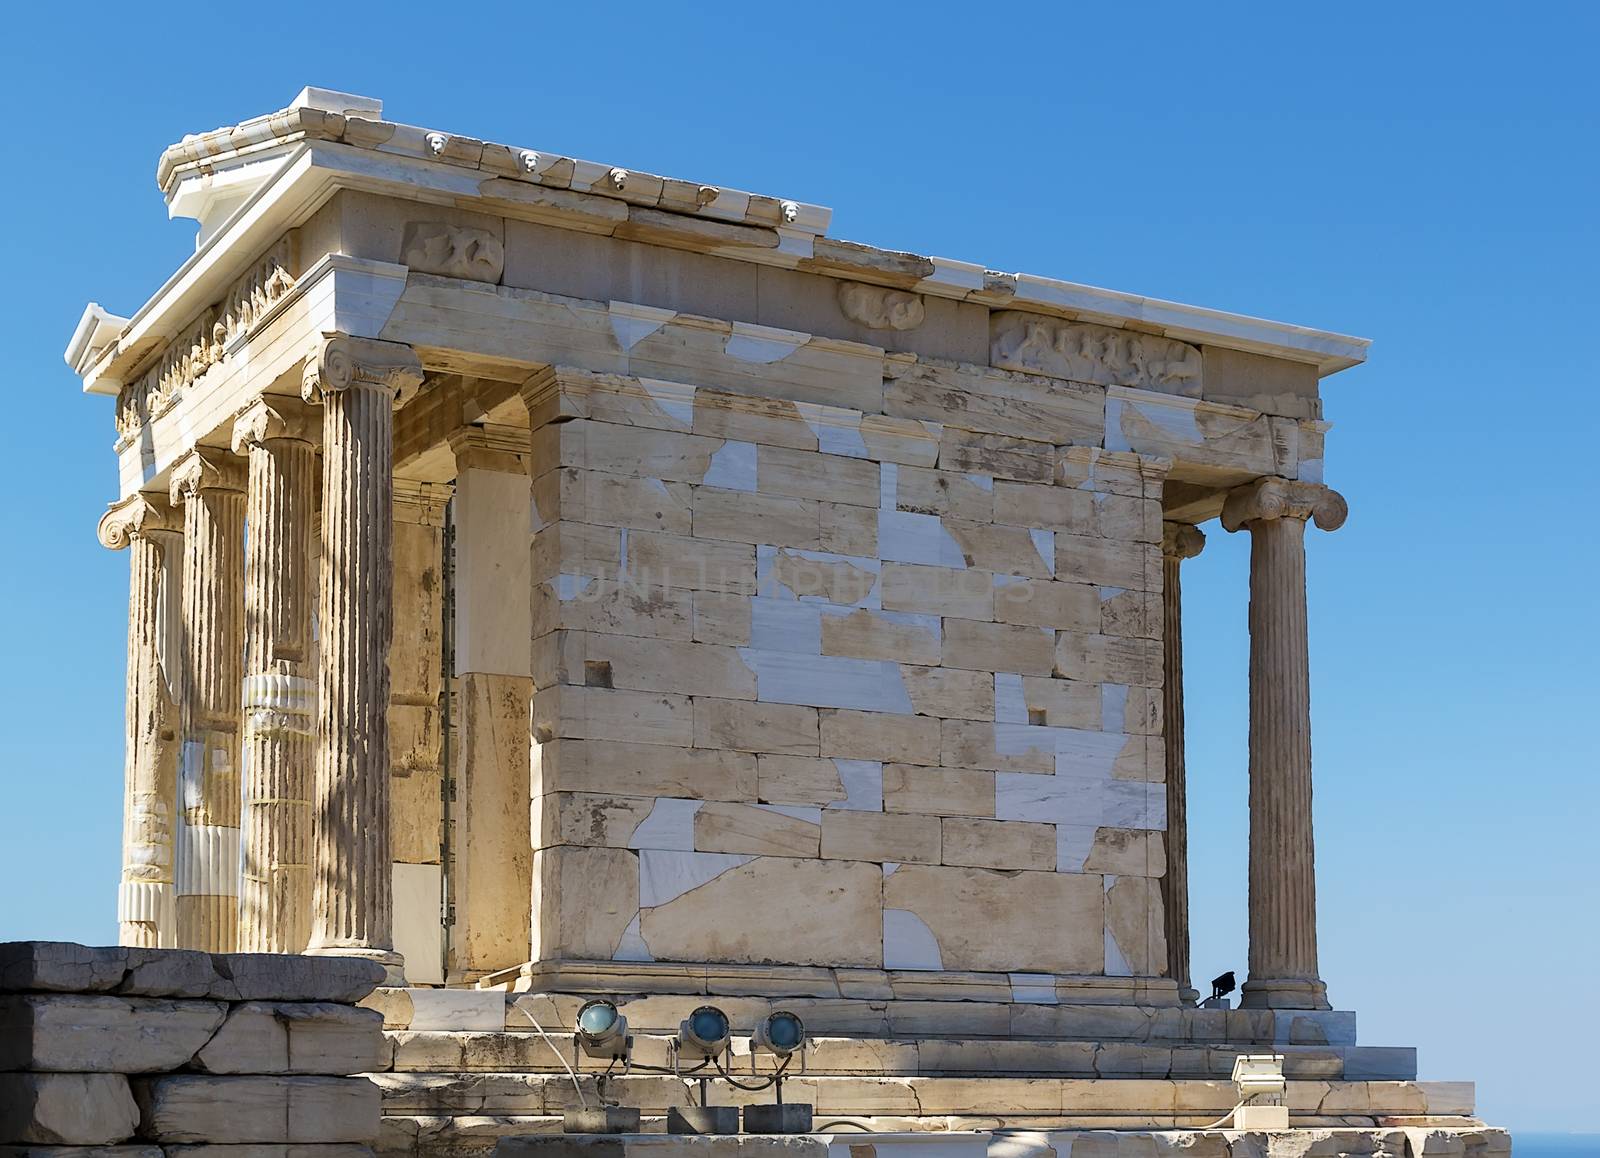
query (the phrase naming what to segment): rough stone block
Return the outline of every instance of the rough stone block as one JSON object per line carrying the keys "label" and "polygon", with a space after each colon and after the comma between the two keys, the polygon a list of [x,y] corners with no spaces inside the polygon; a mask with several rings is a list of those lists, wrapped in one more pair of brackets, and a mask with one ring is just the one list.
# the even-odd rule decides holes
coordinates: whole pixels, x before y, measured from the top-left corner
{"label": "rough stone block", "polygon": [[379,1089],[365,1078],[291,1076],[226,1076],[177,1075],[135,1079],[141,1135],[163,1142],[258,1143],[317,1143],[370,1142],[377,1134],[381,1109]]}
{"label": "rough stone block", "polygon": [[127,971],[128,950],[121,947],[93,948],[66,942],[25,941],[0,943],[0,992],[38,991],[85,992],[109,991],[122,981]]}
{"label": "rough stone block", "polygon": [[772,808],[724,802],[708,802],[700,807],[694,816],[693,829],[694,848],[698,851],[808,857],[818,856],[819,830],[817,821],[808,817],[797,816]]}
{"label": "rough stone block", "polygon": [[66,1073],[124,1073],[157,1072],[184,1067],[223,1023],[227,1007],[215,1001],[180,1001],[100,995],[36,994],[0,996],[0,1070],[30,1070]]}
{"label": "rough stone block", "polygon": [[1034,626],[969,621],[947,617],[944,623],[943,661],[945,666],[984,671],[1020,672],[1026,675],[1047,676],[1052,673],[1056,638],[1051,630]]}
{"label": "rough stone block", "polygon": [[853,760],[898,761],[931,765],[939,762],[939,729],[937,720],[925,717],[847,710],[825,710],[820,713],[820,755]]}
{"label": "rough stone block", "polygon": [[[373,1158],[372,1147],[359,1144],[325,1144],[311,1143],[259,1144],[209,1144],[169,1145],[164,1148],[166,1158]],[[160,1148],[155,1148],[157,1154],[163,1153]]]}
{"label": "rough stone block", "polygon": [[[726,857],[732,863],[709,880],[641,913],[640,933],[652,956],[662,960],[709,960],[745,963],[807,963],[823,961],[841,965],[878,966],[881,962],[881,869],[873,864],[763,856],[739,865],[737,858]],[[702,857],[718,854],[687,854]]]}
{"label": "rough stone block", "polygon": [[927,926],[938,949],[941,968],[948,970],[1025,971],[1064,973],[1100,973],[1104,966],[1104,887],[1100,876],[1047,872],[1004,872],[968,867],[905,865],[884,878],[884,908],[907,910]]}
{"label": "rough stone block", "polygon": [[[141,1118],[126,1077],[119,1074],[0,1073],[0,1144],[33,1143],[68,1145],[102,1145],[124,1141],[133,1136]],[[66,968],[84,968],[67,956]],[[54,978],[66,976],[58,971]]]}
{"label": "rough stone block", "polygon": [[248,1002],[232,1007],[220,1029],[195,1059],[197,1068],[213,1074],[305,1074],[348,1075],[381,1069],[384,1062],[385,1047],[382,1032],[382,1015],[376,1011],[330,1003]]}
{"label": "rough stone block", "polygon": [[373,961],[351,957],[325,956],[315,957],[259,953],[245,954],[217,954],[214,959],[218,973],[232,985],[220,984],[214,996],[243,1001],[357,1002],[369,994],[386,978],[384,967]]}
{"label": "rough stone block", "polygon": [[929,816],[833,810],[823,813],[821,832],[821,855],[826,858],[847,861],[904,862],[926,864],[939,864],[941,844],[940,821]]}
{"label": "rough stone block", "polygon": [[925,667],[901,664],[900,674],[914,713],[918,715],[944,718],[948,717],[978,720],[993,720],[995,713],[994,682],[991,673],[954,669]]}
{"label": "rough stone block", "polygon": [[1003,869],[1028,869],[1054,871],[1058,857],[1055,825],[1026,822],[978,819],[947,818],[942,821],[942,860],[943,864]]}
{"label": "rough stone block", "polygon": [[228,997],[225,986],[219,991],[219,978],[212,954],[194,950],[168,949],[157,950],[130,948],[128,952],[128,971],[115,990],[118,994],[133,996],[165,996],[185,998]]}
{"label": "rough stone block", "polygon": [[0,1145],[0,1158],[164,1158],[163,1149],[159,1146],[132,1142],[122,1145],[88,1146],[25,1145]]}
{"label": "rough stone block", "polygon": [[889,763],[883,767],[883,791],[885,812],[953,817],[993,817],[995,803],[995,775],[992,771],[921,766]]}

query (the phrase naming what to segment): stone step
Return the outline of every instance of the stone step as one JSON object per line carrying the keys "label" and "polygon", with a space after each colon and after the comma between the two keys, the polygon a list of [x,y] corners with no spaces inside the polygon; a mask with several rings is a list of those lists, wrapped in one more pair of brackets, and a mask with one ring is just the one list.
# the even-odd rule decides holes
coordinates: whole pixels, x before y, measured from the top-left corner
{"label": "stone step", "polygon": [[[785,1080],[785,1100],[812,1103],[820,1115],[1027,1117],[1043,1121],[1112,1119],[1132,1125],[1161,1125],[1180,1118],[1189,1126],[1218,1118],[1234,1106],[1238,1096],[1232,1082],[1202,1079],[822,1076],[808,1074]],[[386,1115],[549,1115],[599,1101],[595,1075],[520,1073],[426,1073],[394,1072],[369,1075],[382,1091]],[[1474,1097],[1472,1083],[1401,1081],[1289,1081],[1287,1099],[1291,1112],[1318,1118],[1471,1115]],[[668,1076],[629,1074],[606,1082],[606,1099],[654,1113],[692,1104],[690,1083]],[[719,1080],[712,1083],[712,1102],[739,1105],[773,1100],[771,1092],[743,1092]]]}
{"label": "stone step", "polygon": [[[1114,1118],[1033,1120],[1022,1116],[855,1116],[817,1120],[818,1128],[833,1128],[829,1158],[849,1158],[846,1148],[870,1129],[875,1147],[886,1133],[945,1134],[954,1131],[996,1131],[987,1140],[987,1158],[1262,1158],[1270,1153],[1264,1135],[1185,1129],[1179,1120],[1127,1124]],[[1291,1154],[1299,1158],[1506,1158],[1510,1149],[1507,1135],[1464,1116],[1412,1116],[1389,1119],[1360,1116],[1320,1116],[1295,1113],[1291,1120],[1296,1132],[1289,1150],[1271,1149],[1272,1155]],[[529,1136],[561,1137],[562,1118],[551,1115],[477,1115],[457,1117],[401,1114],[385,1117],[374,1150],[382,1158],[486,1158],[502,1138]],[[640,1134],[614,1140],[607,1149],[614,1157],[625,1152],[628,1137],[664,1145],[665,1116],[642,1116]]]}
{"label": "stone step", "polygon": [[[860,1037],[1038,1038],[1084,1041],[1142,1041],[1347,1046],[1356,1044],[1356,1015],[1349,1011],[1229,1010],[1099,1004],[1062,1004],[1039,1001],[969,1001],[795,997],[779,998],[654,994],[610,994],[635,1031],[671,1033],[696,1006],[709,1003],[722,1008],[737,1031],[746,1031],[770,1010],[783,1007],[799,1015],[813,1034]],[[587,994],[514,993],[475,989],[386,988],[376,991],[362,1003],[384,1014],[386,1030],[534,1031],[535,1021],[551,1033],[569,1032]]]}
{"label": "stone step", "polygon": [[[1236,1055],[1261,1048],[1253,1045],[1146,1042],[1093,1042],[1058,1039],[872,1038],[817,1037],[809,1041],[803,1061],[804,1071],[816,1075],[942,1076],[976,1074],[1229,1079]],[[536,1032],[391,1031],[386,1034],[391,1050],[389,1069],[402,1072],[563,1072],[563,1060],[578,1069],[599,1072],[605,1064],[579,1056],[568,1033],[550,1035],[560,1055]],[[1285,1072],[1291,1079],[1410,1080],[1417,1076],[1416,1049],[1401,1047],[1283,1045],[1270,1047],[1285,1057]],[[669,1037],[665,1034],[633,1032],[633,1063],[660,1067],[670,1065]],[[733,1040],[734,1073],[771,1073],[779,1062],[770,1054],[751,1054],[748,1038]],[[797,1073],[803,1066],[798,1058],[788,1067]]]}

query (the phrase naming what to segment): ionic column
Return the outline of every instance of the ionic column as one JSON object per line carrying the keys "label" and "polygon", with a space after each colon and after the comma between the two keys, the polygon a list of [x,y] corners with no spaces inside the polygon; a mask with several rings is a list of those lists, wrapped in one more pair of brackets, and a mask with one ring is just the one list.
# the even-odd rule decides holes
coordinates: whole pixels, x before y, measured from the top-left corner
{"label": "ionic column", "polygon": [[178,830],[176,888],[176,940],[179,947],[226,953],[235,950],[239,835],[240,690],[242,675],[244,493],[240,465],[223,451],[199,447],[177,465],[171,475],[170,500],[184,509],[182,747],[178,781],[181,824]]}
{"label": "ionic column", "polygon": [[248,456],[247,540],[245,566],[244,766],[241,887],[238,901],[239,951],[297,953],[307,946],[310,922],[311,769],[315,750],[315,683],[311,672],[312,566],[316,463],[307,410],[298,399],[261,398],[235,422],[232,441],[235,453]]}
{"label": "ionic column", "polygon": [[179,713],[163,665],[170,602],[177,594],[168,582],[172,554],[181,550],[181,537],[173,531],[174,520],[165,498],[140,493],[110,507],[97,527],[99,540],[108,548],[129,550],[130,577],[127,662],[123,858],[118,895],[119,944],[151,948],[173,945],[173,896]]}
{"label": "ionic column", "polygon": [[303,398],[323,405],[323,535],[319,609],[318,724],[312,817],[312,921],[310,953],[370,957],[384,962],[398,981],[402,963],[393,946],[389,760],[386,714],[389,696],[388,652],[392,634],[392,508],[393,408],[423,380],[419,360],[408,346],[334,334],[324,336],[304,368]]}
{"label": "ionic column", "polygon": [[1163,527],[1163,707],[1167,810],[1166,851],[1166,873],[1162,880],[1169,976],[1176,981],[1183,1001],[1192,1004],[1199,998],[1190,979],[1189,893],[1188,888],[1185,741],[1182,629],[1182,604],[1180,570],[1182,561],[1202,553],[1206,536],[1193,525],[1167,522]]}
{"label": "ionic column", "polygon": [[1249,783],[1250,825],[1249,892],[1249,979],[1242,989],[1242,1007],[1328,1009],[1325,985],[1318,975],[1312,796],[1308,647],[1304,531],[1308,517],[1330,532],[1343,524],[1348,510],[1341,495],[1321,485],[1267,477],[1229,494],[1221,518],[1227,531],[1251,530]]}

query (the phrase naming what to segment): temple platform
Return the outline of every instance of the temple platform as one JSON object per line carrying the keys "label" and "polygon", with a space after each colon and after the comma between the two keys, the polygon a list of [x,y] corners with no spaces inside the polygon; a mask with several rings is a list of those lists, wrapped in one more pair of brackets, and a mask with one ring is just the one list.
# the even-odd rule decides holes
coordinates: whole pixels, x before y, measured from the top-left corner
{"label": "temple platform", "polygon": [[855,1129],[781,1137],[737,1135],[694,1137],[649,1133],[616,1136],[513,1133],[484,1146],[498,1158],[1163,1158],[1169,1154],[1191,1158],[1508,1158],[1512,1146],[1505,1131],[1475,1125],[1450,1127],[1334,1128],[1263,1132],[1224,1130],[953,1130],[945,1133],[897,1132],[866,1135]]}
{"label": "temple platform", "polygon": [[[839,1121],[858,1131],[921,1134],[1006,1130],[1061,1131],[1073,1128],[1148,1132],[1210,1126],[1239,1100],[1230,1076],[1235,1055],[1268,1050],[1283,1056],[1291,1123],[1298,1130],[1477,1129],[1472,1083],[1418,1081],[1415,1049],[1358,1044],[1353,1011],[1213,1010],[1179,1007],[797,997],[781,999],[645,994],[613,998],[629,1021],[635,1069],[616,1072],[603,1083],[606,1100],[641,1110],[643,1131],[663,1132],[668,1109],[696,1104],[690,1082],[642,1069],[670,1066],[669,1040],[692,1008],[711,999],[738,1026],[750,1025],[779,1005],[805,1019],[810,1036],[803,1063],[790,1065],[785,1100],[815,1104],[818,1123]],[[516,1134],[560,1134],[563,1111],[600,1102],[604,1064],[574,1051],[570,1030],[584,995],[477,989],[392,988],[376,991],[366,1003],[384,1012],[388,1070],[371,1075],[383,1090],[385,1154],[471,1155]],[[729,1073],[744,1078],[773,1072],[774,1058],[751,1051],[748,1036],[734,1035]],[[771,1093],[746,1093],[718,1080],[712,1084],[712,1102],[739,1106],[771,1100]]]}

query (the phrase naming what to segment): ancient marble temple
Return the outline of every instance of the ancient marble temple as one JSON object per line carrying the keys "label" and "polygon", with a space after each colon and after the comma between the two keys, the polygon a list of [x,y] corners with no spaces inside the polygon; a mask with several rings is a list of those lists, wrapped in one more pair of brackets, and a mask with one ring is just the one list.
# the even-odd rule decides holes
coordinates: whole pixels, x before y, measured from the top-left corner
{"label": "ancient marble temple", "polygon": [[[99,537],[130,558],[125,829],[117,914],[126,944],[365,956],[384,962],[393,1066],[382,1076],[393,1149],[466,1146],[556,1114],[569,1086],[534,1026],[567,1028],[585,996],[617,999],[646,1047],[707,999],[744,1028],[775,1001],[802,1014],[814,1035],[805,1088],[821,1114],[847,1114],[884,1130],[993,1126],[1158,1128],[1209,1123],[1233,1105],[1232,1055],[1282,1053],[1295,1125],[1455,1130],[1455,1155],[1500,1144],[1474,1121],[1470,1083],[1416,1082],[1415,1050],[1356,1044],[1354,1014],[1332,1009],[1318,962],[1304,541],[1345,522],[1346,502],[1325,480],[1321,380],[1364,360],[1363,339],[830,238],[827,208],[389,122],[375,100],[308,88],[287,109],[173,144],[157,171],[172,214],[199,222],[197,250],[131,318],[89,305],[66,353],[86,391],[115,399],[117,482]],[[1249,537],[1249,965],[1237,1009],[1198,1000],[1189,965],[1180,579],[1213,533]],[[683,1096],[683,1084],[635,1074],[612,1084],[649,1115]]]}

